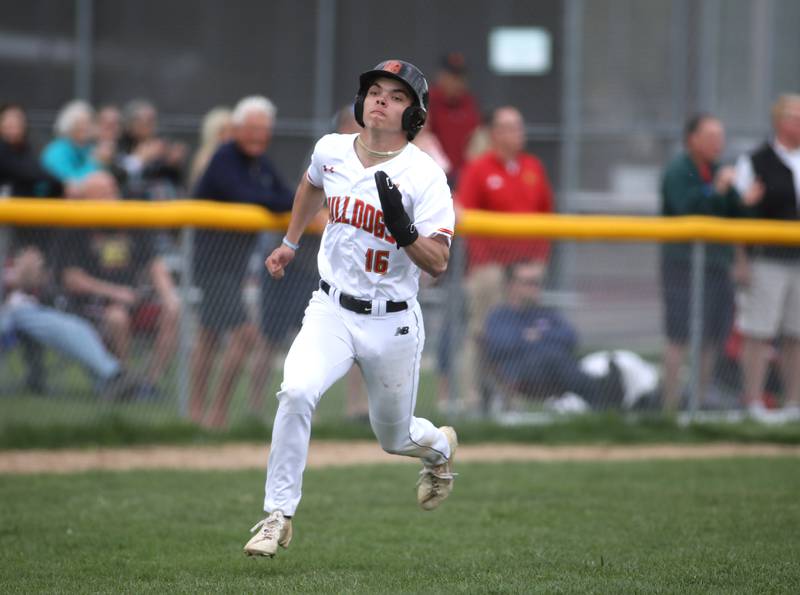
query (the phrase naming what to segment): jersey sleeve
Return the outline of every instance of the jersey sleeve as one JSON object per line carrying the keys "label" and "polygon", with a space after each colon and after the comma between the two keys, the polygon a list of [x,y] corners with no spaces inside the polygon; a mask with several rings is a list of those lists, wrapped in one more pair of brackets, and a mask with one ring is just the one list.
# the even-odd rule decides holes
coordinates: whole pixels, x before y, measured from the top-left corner
{"label": "jersey sleeve", "polygon": [[431,168],[432,182],[422,189],[419,196],[415,202],[414,215],[414,224],[421,235],[426,237],[436,235],[442,235],[451,240],[454,234],[455,215],[451,193],[444,173],[439,167]]}
{"label": "jersey sleeve", "polygon": [[306,174],[308,181],[317,188],[323,188],[323,172],[322,168],[325,154],[329,139],[329,134],[321,138],[316,144],[312,154],[310,164]]}

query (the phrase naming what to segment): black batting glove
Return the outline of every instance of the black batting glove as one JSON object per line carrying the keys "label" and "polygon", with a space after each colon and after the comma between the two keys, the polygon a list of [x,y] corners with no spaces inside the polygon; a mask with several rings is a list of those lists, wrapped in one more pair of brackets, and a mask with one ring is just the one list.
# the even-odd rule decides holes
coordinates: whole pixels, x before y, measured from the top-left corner
{"label": "black batting glove", "polygon": [[374,175],[383,213],[384,222],[397,244],[398,248],[407,246],[415,242],[419,235],[414,225],[411,221],[402,204],[402,195],[384,171],[377,171]]}

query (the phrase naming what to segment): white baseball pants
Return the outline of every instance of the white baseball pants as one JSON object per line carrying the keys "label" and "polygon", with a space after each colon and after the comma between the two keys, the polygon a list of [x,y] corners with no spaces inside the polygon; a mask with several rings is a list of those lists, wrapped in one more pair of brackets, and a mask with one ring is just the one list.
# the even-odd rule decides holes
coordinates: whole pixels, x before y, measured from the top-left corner
{"label": "white baseball pants", "polygon": [[356,363],[362,371],[368,390],[370,424],[383,449],[389,453],[421,458],[428,466],[444,463],[450,455],[447,439],[431,422],[413,415],[418,387],[421,355],[425,337],[420,307],[414,299],[407,310],[381,315],[358,314],[344,309],[322,290],[316,290],[306,310],[302,328],[292,344],[284,364],[284,378],[278,395],[279,405],[274,422],[267,472],[264,510],[269,513],[280,509],[285,516],[293,516],[301,497],[302,477],[306,462],[310,437],[312,414],[322,395]]}

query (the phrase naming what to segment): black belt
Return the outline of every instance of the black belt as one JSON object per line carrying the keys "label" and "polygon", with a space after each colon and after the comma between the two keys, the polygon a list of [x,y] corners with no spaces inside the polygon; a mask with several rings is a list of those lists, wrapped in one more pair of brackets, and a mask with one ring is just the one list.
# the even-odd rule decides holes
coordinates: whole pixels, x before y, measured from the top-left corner
{"label": "black belt", "polygon": [[[341,293],[339,295],[339,302],[342,307],[353,312],[360,314],[372,314],[372,302],[368,300],[363,300]],[[402,302],[386,301],[386,312],[390,313],[402,311],[408,308],[407,302]],[[330,295],[331,287],[326,281],[320,280],[320,287],[325,293]]]}

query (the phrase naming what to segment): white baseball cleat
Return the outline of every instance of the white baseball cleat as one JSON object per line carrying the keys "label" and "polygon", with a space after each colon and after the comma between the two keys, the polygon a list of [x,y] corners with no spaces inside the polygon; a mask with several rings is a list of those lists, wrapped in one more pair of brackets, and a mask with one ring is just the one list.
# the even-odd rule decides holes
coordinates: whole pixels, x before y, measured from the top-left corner
{"label": "white baseball cleat", "polygon": [[451,426],[443,426],[438,429],[444,433],[450,446],[450,458],[445,462],[435,466],[423,466],[417,485],[417,496],[418,504],[425,510],[432,510],[438,507],[452,492],[455,474],[453,470],[454,456],[458,443],[456,431]]}
{"label": "white baseball cleat", "polygon": [[285,518],[281,511],[275,511],[255,525],[250,531],[255,533],[244,547],[245,554],[249,556],[257,556],[274,557],[279,545],[287,549],[292,537],[292,518]]}

